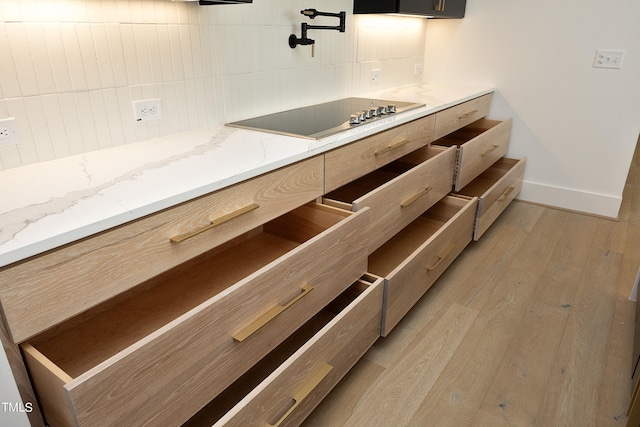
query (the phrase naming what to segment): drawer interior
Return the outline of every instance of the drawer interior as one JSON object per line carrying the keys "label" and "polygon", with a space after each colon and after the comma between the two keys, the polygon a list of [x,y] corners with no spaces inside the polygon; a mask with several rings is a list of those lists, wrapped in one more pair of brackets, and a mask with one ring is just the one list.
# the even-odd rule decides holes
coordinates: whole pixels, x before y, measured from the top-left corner
{"label": "drawer interior", "polygon": [[407,259],[414,252],[438,231],[463,208],[467,205],[469,199],[447,196],[441,200],[388,241],[369,256],[369,271],[374,274],[383,277],[387,276]]}
{"label": "drawer interior", "polygon": [[[377,278],[365,275],[348,288],[321,311],[308,321],[286,340],[266,356],[258,363],[185,423],[182,427],[209,427],[220,419],[257,386],[340,313],[356,300]],[[281,415],[277,414],[276,419]]]}
{"label": "drawer interior", "polygon": [[368,174],[325,195],[324,199],[330,203],[330,201],[336,201],[349,204],[395,178],[441,153],[442,149],[428,146],[421,148],[390,163]]}
{"label": "drawer interior", "polygon": [[351,214],[339,209],[334,209],[315,203],[310,203],[286,214],[163,274],[112,300],[31,339],[28,343],[65,374],[73,378],[113,356],[202,303],[214,297],[248,276],[342,220]]}
{"label": "drawer interior", "polygon": [[517,164],[519,160],[504,157],[501,158],[495,163],[466,186],[459,191],[459,193],[470,196],[475,196],[480,197],[486,193],[494,184],[499,181]]}
{"label": "drawer interior", "polygon": [[475,122],[474,122],[435,141],[434,144],[441,146],[446,146],[448,147],[455,146],[459,147],[465,143],[475,138],[490,129],[502,123],[501,121],[485,119],[481,119]]}

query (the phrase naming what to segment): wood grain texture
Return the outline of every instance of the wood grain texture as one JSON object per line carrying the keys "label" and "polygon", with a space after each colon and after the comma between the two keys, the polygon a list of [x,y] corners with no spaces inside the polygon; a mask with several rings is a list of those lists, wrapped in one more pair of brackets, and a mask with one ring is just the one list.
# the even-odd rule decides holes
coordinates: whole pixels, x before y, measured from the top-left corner
{"label": "wood grain texture", "polygon": [[[19,343],[98,304],[253,228],[320,196],[323,184],[323,158],[317,157],[267,174],[102,233],[15,265],[0,270],[0,301],[13,341]],[[253,202],[260,204],[260,208],[243,216],[241,222],[231,221],[180,244],[173,244],[168,240],[173,236],[209,224],[211,218],[227,213]]]}
{"label": "wood grain texture", "polygon": [[512,119],[508,119],[502,122],[483,119],[468,126],[475,130],[485,130],[481,134],[465,143],[460,147],[458,168],[454,184],[454,190],[458,190],[466,185],[491,165],[507,154],[512,125]]}
{"label": "wood grain texture", "polygon": [[[425,117],[390,129],[329,152],[325,154],[325,193],[332,191],[413,151],[429,144],[433,141],[435,118],[433,114]],[[390,149],[382,154],[376,155],[377,151],[385,150],[396,143],[405,140],[409,142],[398,146],[394,149]]]}
{"label": "wood grain texture", "polygon": [[[208,260],[199,268],[193,268],[185,275],[176,275],[167,285],[166,293],[151,289],[146,295],[135,295],[135,307],[126,319],[135,320],[138,313],[150,311],[152,316],[171,314],[171,307],[180,305],[194,294],[189,282],[209,293],[209,284],[227,283],[228,287],[155,330],[147,331],[149,323],[143,316],[140,330],[148,334],[101,363],[79,375],[65,386],[80,424],[104,423],[171,424],[185,421],[330,301],[363,274],[366,269],[368,211],[349,213],[333,208],[327,209],[320,206],[311,215],[308,205],[291,214],[308,220],[291,220],[305,225],[308,241],[254,272],[255,259],[269,247],[259,244],[252,257],[249,247],[255,239],[239,245],[235,254],[222,253],[220,260]],[[300,286],[308,283],[315,287],[313,292],[242,343],[233,342],[232,336],[272,306],[286,301],[300,292]],[[318,235],[318,226],[307,226],[314,220],[328,228]],[[100,324],[87,324],[87,333],[101,329]],[[79,355],[92,352],[75,348],[78,354],[72,363],[79,363]],[[74,329],[69,336],[78,339]],[[93,338],[88,343],[101,341]]]}
{"label": "wood grain texture", "polygon": [[[352,210],[357,211],[365,207],[370,208],[371,214],[370,254],[398,232],[450,192],[455,158],[455,148],[446,149],[425,147],[418,153],[413,153],[398,160],[397,162],[414,166],[398,176],[385,172],[384,176],[392,179],[382,183],[377,177],[381,174],[375,172],[345,186],[326,196],[325,199],[335,197],[352,204]],[[418,198],[408,206],[403,207],[402,203],[428,187],[428,194]],[[358,196],[350,200],[344,200],[347,196]]]}
{"label": "wood grain texture", "polygon": [[489,94],[476,98],[436,113],[435,122],[435,138],[436,140],[445,136],[486,116],[489,112],[492,94]]}
{"label": "wood grain texture", "polygon": [[[364,356],[361,369],[355,368],[336,389],[355,390],[361,398],[327,399],[302,426],[320,425],[315,419],[327,420],[330,413],[340,414],[339,425],[343,425],[346,416],[367,408],[385,405],[388,398],[372,392],[382,385],[399,391],[419,385],[394,370],[419,342],[418,337],[430,330],[455,303],[479,312],[467,334],[447,360],[444,370],[433,369],[437,379],[426,395],[415,396],[418,402],[409,402],[406,407],[418,407],[409,420],[393,423],[382,414],[373,425],[446,426],[624,426],[627,421],[626,410],[631,398],[631,352],[636,303],[627,299],[640,262],[638,246],[640,187],[627,183],[619,222],[514,201],[478,241],[471,243],[386,338],[380,339]],[[352,425],[371,426],[352,419]]]}
{"label": "wood grain texture", "polygon": [[[385,305],[383,312],[382,336],[386,336],[437,279],[471,240],[477,203],[477,199],[463,200],[447,197],[433,208],[436,214],[432,217],[429,211],[396,235],[369,258],[369,271],[385,278]],[[450,216],[444,219],[440,217],[443,210],[449,211]],[[449,209],[448,205],[454,205],[458,209]],[[436,268],[429,270],[437,262]]]}
{"label": "wood grain texture", "polygon": [[379,336],[379,326],[383,288],[383,280],[379,279],[366,290],[284,363],[223,418],[215,425],[236,426],[262,426],[273,423],[282,417],[281,412],[289,407],[292,398],[309,380],[323,364],[328,364],[333,368],[328,374],[286,419],[284,425],[298,425],[329,392],[335,385],[360,358]]}

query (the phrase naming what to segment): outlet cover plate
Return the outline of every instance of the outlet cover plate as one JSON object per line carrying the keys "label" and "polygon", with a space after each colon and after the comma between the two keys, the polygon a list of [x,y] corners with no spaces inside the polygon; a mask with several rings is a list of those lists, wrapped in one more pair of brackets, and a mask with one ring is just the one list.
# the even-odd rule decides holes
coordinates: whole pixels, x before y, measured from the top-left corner
{"label": "outlet cover plate", "polygon": [[162,113],[161,98],[155,98],[151,99],[139,100],[132,102],[134,114],[135,122],[141,122],[157,120],[162,119]]}
{"label": "outlet cover plate", "polygon": [[593,65],[594,68],[601,68],[620,69],[622,65],[622,61],[624,56],[625,50],[615,50],[597,49]]}
{"label": "outlet cover plate", "polygon": [[376,82],[380,81],[381,77],[381,70],[379,69],[372,69],[371,72],[371,82]]}
{"label": "outlet cover plate", "polygon": [[5,146],[16,145],[20,143],[20,140],[18,132],[15,118],[11,117],[10,118],[0,119],[0,146]]}

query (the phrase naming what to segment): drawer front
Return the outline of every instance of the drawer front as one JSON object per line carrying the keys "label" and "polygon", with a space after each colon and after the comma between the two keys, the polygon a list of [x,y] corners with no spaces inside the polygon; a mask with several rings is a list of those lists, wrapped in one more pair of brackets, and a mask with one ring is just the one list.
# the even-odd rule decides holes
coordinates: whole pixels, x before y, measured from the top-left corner
{"label": "drawer front", "polygon": [[325,193],[336,189],[347,183],[352,181],[421,147],[429,144],[433,141],[435,117],[431,115],[390,129],[329,152],[325,154]]}
{"label": "drawer front", "polygon": [[[417,166],[354,202],[354,211],[370,206],[371,212],[371,230],[369,244],[369,252],[371,253],[399,231],[414,220],[450,192],[456,154],[455,147],[443,150],[441,153]],[[426,150],[439,151],[442,149],[430,147]]]}
{"label": "drawer front", "polygon": [[[346,215],[345,219],[222,292],[64,385],[69,401],[79,425],[179,425],[200,409],[362,275],[367,267],[367,249],[368,209],[354,214]],[[312,203],[320,209],[333,209]],[[282,308],[280,312],[274,315],[272,310]],[[265,324],[264,315],[270,319]]]}
{"label": "drawer front", "polygon": [[486,116],[489,112],[492,94],[487,94],[447,109],[440,112],[436,113],[435,133],[435,139],[438,139],[467,125]]}
{"label": "drawer front", "polygon": [[378,278],[365,286],[369,287],[302,347],[221,419],[214,426],[236,426],[240,427],[255,426],[297,426],[301,423],[380,336],[380,323],[383,288],[382,279]]}
{"label": "drawer front", "polygon": [[512,118],[502,122],[484,119],[467,126],[479,129],[482,133],[476,137],[461,145],[459,153],[458,164],[454,187],[456,191],[462,188],[474,179],[481,173],[498,160],[507,154],[512,125]]}
{"label": "drawer front", "polygon": [[462,251],[472,239],[475,218],[477,206],[477,198],[463,200],[450,196],[442,203],[454,203],[462,206],[438,231],[429,238],[403,262],[389,274],[385,278],[385,305],[383,309],[383,318],[381,335],[386,336],[398,323],[432,285],[436,280]]}
{"label": "drawer front", "polygon": [[526,162],[526,158],[519,160],[514,159],[502,158],[482,175],[487,179],[496,181],[480,198],[474,235],[474,240],[478,240],[486,231],[489,227],[515,198],[521,190],[525,167]]}
{"label": "drawer front", "polygon": [[[320,156],[267,174],[105,232],[0,271],[0,298],[3,312],[14,341],[21,342],[134,286],[295,208],[322,195],[324,159]],[[180,243],[172,243],[169,239],[212,226],[213,219],[220,219],[220,224]]]}

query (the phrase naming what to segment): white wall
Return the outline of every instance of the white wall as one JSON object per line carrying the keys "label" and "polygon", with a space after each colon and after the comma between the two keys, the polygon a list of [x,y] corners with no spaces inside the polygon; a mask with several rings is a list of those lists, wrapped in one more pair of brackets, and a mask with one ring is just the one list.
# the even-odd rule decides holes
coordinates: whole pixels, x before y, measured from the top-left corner
{"label": "white wall", "polygon": [[[0,118],[16,117],[22,145],[0,148],[0,170],[151,138],[205,127],[232,120],[414,82],[414,63],[423,63],[425,20],[415,18],[353,17],[351,0],[254,0],[254,4],[210,6],[159,0],[0,0]],[[288,47],[288,36],[293,33],[300,36],[300,24],[305,21],[317,25],[338,25],[337,18],[319,17],[312,21],[298,13],[306,7],[331,12],[348,11],[347,32],[311,30],[308,36],[316,40],[315,59],[309,46]],[[131,100],[162,97],[164,119],[156,122],[134,123]],[[369,77],[371,68],[382,69],[382,79],[376,87],[370,87]]]}
{"label": "white wall", "polygon": [[[428,22],[425,52],[425,80],[431,82],[456,82],[494,85],[498,91],[493,102],[492,115],[497,118],[514,117],[514,124],[509,155],[517,157],[526,156],[528,161],[521,199],[612,217],[617,215],[626,178],[640,128],[640,2],[636,0],[620,0],[609,2],[574,0],[556,1],[468,0],[466,17],[462,20]],[[626,49],[622,70],[612,70],[592,68],[596,48]]]}

